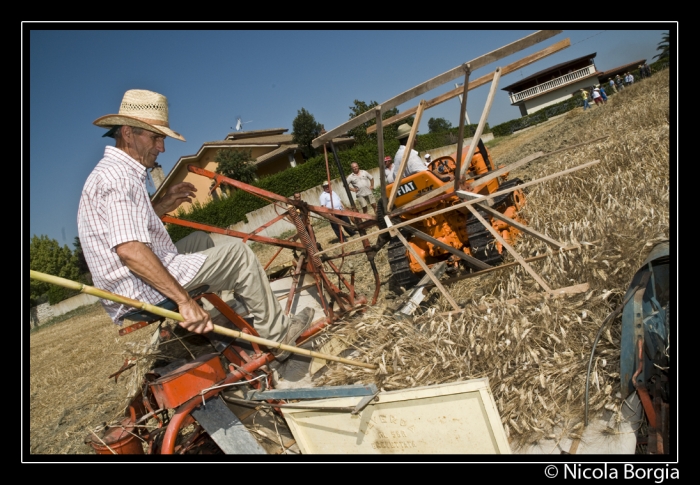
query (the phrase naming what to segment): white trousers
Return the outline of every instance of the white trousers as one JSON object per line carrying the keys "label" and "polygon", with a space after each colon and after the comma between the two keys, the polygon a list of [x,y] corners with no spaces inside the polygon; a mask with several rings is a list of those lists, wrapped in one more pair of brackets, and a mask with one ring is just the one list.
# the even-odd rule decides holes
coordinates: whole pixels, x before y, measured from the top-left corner
{"label": "white trousers", "polygon": [[[265,273],[258,259],[249,247],[236,238],[218,234],[210,234],[198,230],[174,244],[181,254],[198,252],[207,256],[205,262],[193,279],[183,287],[189,291],[205,284],[209,286],[208,292],[219,293],[231,290],[245,305],[254,319],[254,327],[261,337],[276,342],[282,341],[289,327],[290,319],[286,316],[271,289]],[[205,302],[205,309],[212,315],[212,320],[226,318]]]}

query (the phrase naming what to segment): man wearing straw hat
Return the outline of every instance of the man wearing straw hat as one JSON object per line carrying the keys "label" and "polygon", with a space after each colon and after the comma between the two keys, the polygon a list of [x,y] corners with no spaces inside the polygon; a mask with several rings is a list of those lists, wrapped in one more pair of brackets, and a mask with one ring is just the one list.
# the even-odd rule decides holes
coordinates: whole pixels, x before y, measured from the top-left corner
{"label": "man wearing straw hat", "polygon": [[[411,146],[410,153],[403,175],[400,177],[398,173],[404,154],[411,130],[411,126],[405,123],[398,127],[398,134],[396,138],[399,140],[400,145],[394,157],[394,169],[393,167],[394,182],[418,172],[428,170],[425,164],[421,159],[416,151]],[[415,146],[416,137],[414,137],[413,145]]]}
{"label": "man wearing straw hat", "polygon": [[[189,296],[188,291],[207,284],[209,292],[233,291],[244,302],[254,319],[254,327],[262,338],[290,345],[308,328],[313,317],[313,309],[307,308],[292,318],[284,314],[268,283],[265,273],[255,255],[245,244],[234,238],[197,231],[174,244],[159,217],[192,200],[196,188],[190,183],[182,182],[169,188],[163,197],[152,203],[146,188],[147,170],[155,166],[158,155],[165,151],[165,137],[186,140],[169,126],[167,98],[162,95],[148,90],[130,90],[125,93],[118,114],[103,116],[94,121],[95,125],[109,129],[105,135],[116,139],[116,146],[106,146],[103,157],[89,176],[83,188],[78,211],[78,227],[81,244],[95,284],[98,288],[155,305],[168,297],[178,305],[178,311],[185,319],[180,325],[191,332],[202,333],[213,331],[212,317],[223,318],[216,310],[208,312]],[[121,324],[121,318],[130,308],[123,304],[102,300],[103,306],[115,323]],[[289,353],[276,349],[275,354],[280,361],[288,357]]]}

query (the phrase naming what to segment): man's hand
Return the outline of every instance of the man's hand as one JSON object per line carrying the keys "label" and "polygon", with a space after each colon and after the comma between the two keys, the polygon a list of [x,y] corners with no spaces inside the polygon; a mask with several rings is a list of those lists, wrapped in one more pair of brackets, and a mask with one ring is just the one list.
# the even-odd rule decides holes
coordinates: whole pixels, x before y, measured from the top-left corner
{"label": "man's hand", "polygon": [[207,312],[197,304],[197,302],[190,298],[187,302],[178,306],[179,313],[186,319],[178,324],[189,331],[200,334],[209,332],[213,330],[213,323],[208,312]]}
{"label": "man's hand", "polygon": [[178,323],[184,328],[195,333],[205,333],[213,330],[213,323],[209,314],[196,303],[189,295],[186,289],[171,275],[151,249],[143,243],[138,241],[129,241],[116,246],[115,251],[125,265],[134,274],[162,294],[175,302],[178,306],[178,311],[186,321]]}
{"label": "man's hand", "polygon": [[178,208],[183,202],[191,202],[194,197],[197,190],[194,185],[188,182],[182,182],[172,186],[167,189],[165,194],[155,203],[153,205],[154,210],[159,217]]}

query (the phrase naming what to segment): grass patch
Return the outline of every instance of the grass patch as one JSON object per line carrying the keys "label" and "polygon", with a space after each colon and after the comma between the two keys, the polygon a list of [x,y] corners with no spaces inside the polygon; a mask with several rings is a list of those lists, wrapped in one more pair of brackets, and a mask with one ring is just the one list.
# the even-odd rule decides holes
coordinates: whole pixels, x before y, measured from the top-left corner
{"label": "grass patch", "polygon": [[510,134],[512,135],[508,135],[499,137],[494,137],[493,139],[486,142],[484,144],[489,150],[510,139],[515,135]]}

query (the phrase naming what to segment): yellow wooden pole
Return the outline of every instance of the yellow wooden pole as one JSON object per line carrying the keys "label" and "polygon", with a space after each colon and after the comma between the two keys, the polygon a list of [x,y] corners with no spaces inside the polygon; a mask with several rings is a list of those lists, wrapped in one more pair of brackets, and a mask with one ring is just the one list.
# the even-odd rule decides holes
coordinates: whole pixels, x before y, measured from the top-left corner
{"label": "yellow wooden pole", "polygon": [[[150,304],[119,295],[87,285],[63,278],[35,271],[30,269],[30,278],[61,286],[105,299],[125,304],[138,309],[147,311],[160,316],[178,321],[185,321],[181,314]],[[276,348],[294,353],[371,369],[378,369],[377,365],[360,362],[331,355],[307,350],[254,336],[214,324],[214,332],[263,345],[269,348]]]}

